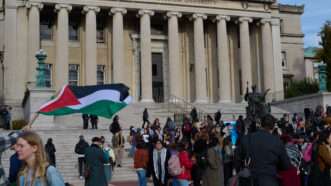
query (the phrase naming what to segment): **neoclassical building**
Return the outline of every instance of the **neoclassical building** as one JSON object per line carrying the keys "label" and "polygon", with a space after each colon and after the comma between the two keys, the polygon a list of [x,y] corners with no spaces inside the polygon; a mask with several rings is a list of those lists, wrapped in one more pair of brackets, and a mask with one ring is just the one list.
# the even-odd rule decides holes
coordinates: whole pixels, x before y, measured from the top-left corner
{"label": "neoclassical building", "polygon": [[1,96],[5,103],[16,106],[21,104],[26,89],[34,86],[36,75],[36,63],[35,54],[40,48],[47,52],[46,67],[47,86],[56,90],[65,84],[82,85],[123,82],[130,87],[131,94],[136,102],[164,102],[176,97],[191,102],[199,103],[240,102],[247,86],[256,85],[259,90],[271,89],[271,95],[275,100],[283,99],[284,84],[292,78],[304,78],[303,36],[300,19],[303,12],[303,6],[280,5],[274,0],[109,0],[1,0],[0,17],[0,50],[3,56],[0,81],[2,89]]}

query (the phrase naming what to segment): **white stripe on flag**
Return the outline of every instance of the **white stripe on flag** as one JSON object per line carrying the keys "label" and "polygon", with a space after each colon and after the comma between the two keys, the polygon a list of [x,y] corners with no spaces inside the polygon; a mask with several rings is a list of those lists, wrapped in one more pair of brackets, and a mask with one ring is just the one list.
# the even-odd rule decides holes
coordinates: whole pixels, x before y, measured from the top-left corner
{"label": "white stripe on flag", "polygon": [[79,99],[79,102],[82,104],[72,106],[68,106],[68,108],[75,109],[80,109],[94,103],[98,101],[105,100],[114,101],[112,102],[117,102],[121,103],[120,98],[120,92],[116,90],[113,90],[107,89],[105,90],[101,90],[94,92],[93,93]]}

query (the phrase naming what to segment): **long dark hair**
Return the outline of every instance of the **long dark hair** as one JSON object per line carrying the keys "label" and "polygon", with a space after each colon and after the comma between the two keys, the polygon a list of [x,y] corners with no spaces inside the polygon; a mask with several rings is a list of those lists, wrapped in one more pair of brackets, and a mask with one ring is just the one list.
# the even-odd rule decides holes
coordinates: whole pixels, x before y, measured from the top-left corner
{"label": "long dark hair", "polygon": [[327,140],[331,134],[331,130],[325,130],[320,133],[318,143],[320,144],[324,143],[328,144],[328,141]]}

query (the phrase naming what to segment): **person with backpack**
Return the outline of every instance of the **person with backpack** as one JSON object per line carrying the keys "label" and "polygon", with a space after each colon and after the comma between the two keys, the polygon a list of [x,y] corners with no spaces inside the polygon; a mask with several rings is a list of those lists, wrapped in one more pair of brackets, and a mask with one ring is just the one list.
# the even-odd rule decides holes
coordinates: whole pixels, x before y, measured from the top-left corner
{"label": "person with backpack", "polygon": [[83,170],[85,170],[85,154],[84,156],[86,148],[90,147],[89,146],[89,144],[85,141],[84,136],[80,135],[79,137],[79,141],[75,146],[75,153],[79,154],[78,155],[78,165],[79,177],[82,181],[83,177]]}
{"label": "person with backpack", "polygon": [[189,186],[189,182],[191,179],[191,170],[193,166],[193,163],[191,159],[188,151],[189,143],[187,142],[181,142],[178,146],[179,153],[171,156],[168,163],[169,174],[177,178],[175,180],[174,178],[173,186]]}
{"label": "person with backpack", "polygon": [[19,173],[18,184],[20,186],[38,186],[42,185],[55,186],[65,186],[63,178],[55,167],[49,164],[46,157],[45,152],[42,141],[39,135],[34,132],[28,131],[20,134],[16,144],[16,150],[18,154],[19,159],[23,161],[23,165]]}
{"label": "person with backpack", "polygon": [[167,186],[169,177],[168,168],[168,162],[171,156],[170,151],[166,148],[164,146],[161,140],[157,139],[154,142],[154,147],[149,156],[150,158],[148,172],[152,175],[154,186]]}
{"label": "person with backpack", "polygon": [[104,155],[108,160],[105,164],[104,162],[104,170],[106,178],[108,184],[109,186],[112,178],[112,176],[114,163],[115,159],[115,155],[114,152],[108,143],[103,143],[103,147]]}
{"label": "person with backpack", "polygon": [[321,132],[317,146],[317,148],[313,150],[313,157],[314,165],[312,169],[310,184],[312,186],[324,186],[331,185],[331,179],[330,175],[331,175],[330,171],[331,165],[331,146],[330,148],[331,142],[331,132],[330,130],[326,130]]}
{"label": "person with backpack", "polygon": [[146,173],[148,167],[149,159],[149,154],[145,144],[142,139],[140,139],[137,144],[137,149],[134,155],[134,167],[136,170],[138,178],[139,184],[139,186],[147,186],[147,182]]}

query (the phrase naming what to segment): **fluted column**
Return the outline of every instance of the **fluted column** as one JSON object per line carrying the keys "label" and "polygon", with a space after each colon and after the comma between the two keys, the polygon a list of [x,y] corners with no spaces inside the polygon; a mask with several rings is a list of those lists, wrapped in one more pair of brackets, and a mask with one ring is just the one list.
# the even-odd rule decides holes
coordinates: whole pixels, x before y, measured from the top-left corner
{"label": "fluted column", "polygon": [[56,75],[55,80],[55,84],[56,90],[60,90],[62,86],[68,83],[68,77],[69,45],[69,16],[69,12],[73,8],[69,5],[65,4],[57,4],[55,7],[58,13],[57,16],[57,27],[56,48],[56,58],[55,71]]}
{"label": "fluted column", "polygon": [[284,99],[284,94],[283,79],[283,75],[281,57],[281,48],[280,29],[280,23],[279,19],[273,19],[271,23],[272,25],[272,38],[273,52],[273,56],[274,76],[274,90],[275,94],[274,98],[277,100],[281,100]]}
{"label": "fluted column", "polygon": [[86,13],[85,22],[85,84],[88,85],[96,85],[97,81],[97,52],[96,33],[97,28],[96,19],[96,13],[100,12],[100,7],[86,6],[83,8],[83,12]]}
{"label": "fluted column", "polygon": [[140,10],[137,15],[140,15],[140,39],[141,61],[141,89],[142,89],[141,93],[142,93],[141,102],[155,102],[153,101],[152,88],[152,66],[151,45],[151,31],[150,16],[154,16],[154,12],[149,10]]}
{"label": "fluted column", "polygon": [[272,43],[271,30],[270,24],[271,20],[269,19],[262,19],[261,22],[262,36],[262,40],[263,60],[263,74],[264,86],[264,90],[271,89],[269,90],[273,91],[273,76],[274,72],[273,65]]}
{"label": "fluted column", "polygon": [[123,75],[124,75],[122,70],[124,67],[123,62],[124,64],[124,41],[123,20],[123,14],[127,13],[126,9],[120,8],[112,8],[110,13],[113,15],[112,36],[112,42],[113,40],[112,47],[113,68],[113,81],[114,83],[118,83],[123,82]]}
{"label": "fluted column", "polygon": [[203,20],[207,18],[207,16],[203,14],[193,14],[192,19],[193,17],[194,23],[194,50],[195,68],[194,66],[195,72],[195,83],[196,97],[195,102],[198,103],[207,103],[208,101],[207,94],[206,73],[206,63],[205,54],[204,37],[204,33]]}
{"label": "fluted column", "polygon": [[39,51],[40,47],[40,11],[43,7],[43,4],[39,3],[35,3],[27,2],[26,6],[29,10],[28,15],[28,78],[27,82],[35,82],[36,80],[36,70],[37,64],[35,56],[36,52]]}
{"label": "fluted column", "polygon": [[180,92],[182,85],[181,73],[180,64],[180,60],[179,53],[180,55],[179,44],[178,19],[182,16],[180,12],[178,12],[169,12],[167,13],[168,21],[168,42],[169,62],[169,74],[170,86],[169,84],[170,90],[170,95],[178,97],[180,97]]}
{"label": "fluted column", "polygon": [[250,42],[249,25],[252,21],[252,19],[247,17],[241,17],[240,19],[239,17],[240,29],[240,51],[241,71],[241,84],[242,90],[241,94],[244,95],[246,90],[247,84],[248,81],[248,87],[252,86],[252,70],[251,53]]}
{"label": "fluted column", "polygon": [[217,23],[217,43],[218,49],[217,47],[218,58],[219,80],[219,102],[231,102],[231,83],[230,64],[229,56],[228,39],[227,28],[227,24],[226,22],[230,20],[230,16],[219,15],[216,17]]}

